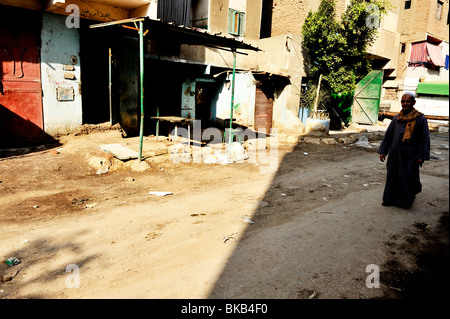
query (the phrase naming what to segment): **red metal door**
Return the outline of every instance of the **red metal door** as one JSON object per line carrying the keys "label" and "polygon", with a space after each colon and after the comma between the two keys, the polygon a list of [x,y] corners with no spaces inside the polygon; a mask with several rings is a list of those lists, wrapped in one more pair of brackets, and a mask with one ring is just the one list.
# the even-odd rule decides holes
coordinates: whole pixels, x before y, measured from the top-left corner
{"label": "red metal door", "polygon": [[0,25],[0,147],[23,146],[32,145],[41,142],[44,135],[43,126],[42,93],[40,77],[40,69],[38,43],[39,29],[33,26],[17,28]]}
{"label": "red metal door", "polygon": [[255,105],[254,126],[256,130],[260,129],[265,129],[267,133],[270,133],[270,128],[272,128],[272,124],[273,102],[273,98],[267,96],[263,91],[263,90],[257,87],[256,90]]}

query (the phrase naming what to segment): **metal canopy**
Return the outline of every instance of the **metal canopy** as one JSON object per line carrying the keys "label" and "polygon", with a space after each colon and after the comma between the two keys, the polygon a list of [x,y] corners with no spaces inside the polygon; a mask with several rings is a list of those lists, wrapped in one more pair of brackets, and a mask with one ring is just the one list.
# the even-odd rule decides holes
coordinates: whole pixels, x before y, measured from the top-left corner
{"label": "metal canopy", "polygon": [[144,120],[144,38],[148,33],[148,38],[154,40],[162,39],[181,44],[196,45],[200,45],[224,50],[231,51],[233,55],[233,69],[230,114],[230,127],[229,150],[231,150],[232,138],[232,125],[234,102],[236,65],[236,53],[246,54],[236,51],[239,49],[257,51],[262,51],[253,46],[237,40],[233,37],[220,36],[219,34],[213,34],[209,33],[205,30],[197,28],[190,28],[183,26],[178,26],[173,23],[167,23],[160,20],[155,20],[148,17],[133,18],[109,22],[90,25],[89,28],[99,28],[113,26],[121,26],[125,28],[138,31],[139,39],[140,75],[140,99],[141,113],[140,134],[139,161],[142,161],[143,132]]}
{"label": "metal canopy", "polygon": [[237,40],[233,37],[221,36],[220,33],[213,34],[203,29],[197,28],[191,28],[184,26],[180,26],[173,23],[167,23],[160,20],[151,19],[148,17],[137,17],[139,18],[134,18],[96,24],[90,25],[89,28],[98,28],[116,25],[120,25],[138,30],[137,22],[143,22],[144,30],[148,30],[148,39],[161,39],[168,40],[182,44],[199,45],[229,50],[232,49],[238,50],[239,49],[257,51],[261,51],[260,49],[244,42]]}

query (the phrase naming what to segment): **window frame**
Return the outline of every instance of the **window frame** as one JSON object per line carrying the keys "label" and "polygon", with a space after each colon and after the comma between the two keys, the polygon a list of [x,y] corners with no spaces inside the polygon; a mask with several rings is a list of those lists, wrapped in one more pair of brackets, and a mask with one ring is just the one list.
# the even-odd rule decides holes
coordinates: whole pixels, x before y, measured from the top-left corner
{"label": "window frame", "polygon": [[228,26],[228,33],[232,35],[239,36],[244,36],[245,20],[245,12],[243,12],[230,8],[229,7]]}
{"label": "window frame", "polygon": [[404,5],[404,9],[407,10],[411,9],[412,1],[410,0],[406,0]]}
{"label": "window frame", "polygon": [[439,20],[443,19],[442,18],[442,16],[444,5],[444,3],[442,1],[438,0],[437,0],[436,9],[435,17]]}

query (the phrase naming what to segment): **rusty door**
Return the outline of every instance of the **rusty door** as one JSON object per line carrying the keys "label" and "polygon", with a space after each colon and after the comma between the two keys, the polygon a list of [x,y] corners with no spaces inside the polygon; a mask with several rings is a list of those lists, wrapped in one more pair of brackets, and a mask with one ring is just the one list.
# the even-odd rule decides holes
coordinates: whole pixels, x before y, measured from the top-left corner
{"label": "rusty door", "polygon": [[384,71],[382,70],[373,70],[366,75],[357,85],[355,90],[352,111],[352,122],[363,124],[376,124],[378,120],[378,114],[380,102]]}
{"label": "rusty door", "polygon": [[265,129],[268,134],[272,128],[273,106],[273,98],[265,93],[261,88],[257,87],[256,90],[255,103],[254,126],[256,130],[261,129]]}
{"label": "rusty door", "polygon": [[31,145],[41,142],[44,135],[43,126],[42,93],[40,77],[40,68],[38,44],[38,28],[27,27],[25,26],[19,28],[0,26],[0,138],[0,147],[19,146]]}

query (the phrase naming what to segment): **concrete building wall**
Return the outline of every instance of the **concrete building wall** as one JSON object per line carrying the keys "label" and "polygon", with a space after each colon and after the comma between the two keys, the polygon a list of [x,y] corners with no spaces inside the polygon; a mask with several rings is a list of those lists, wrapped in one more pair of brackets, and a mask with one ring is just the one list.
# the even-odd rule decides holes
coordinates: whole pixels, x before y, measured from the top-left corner
{"label": "concrete building wall", "polygon": [[[309,10],[318,8],[320,1],[316,1],[316,6],[311,6],[311,1],[303,0],[273,0],[272,5],[272,10],[271,23],[272,23],[270,36],[274,37],[281,35],[296,33],[300,34],[301,32],[302,25],[307,16]],[[270,11],[270,8],[265,9]],[[268,1],[269,5],[270,1]]]}
{"label": "concrete building wall", "polygon": [[82,124],[81,84],[80,79],[81,64],[80,57],[79,31],[75,28],[67,28],[65,24],[66,16],[49,13],[43,13],[43,18],[41,36],[41,76],[43,95],[44,131],[50,135],[64,134],[73,130]]}
{"label": "concrete building wall", "polygon": [[212,33],[221,33],[222,36],[229,35],[228,30],[228,22],[229,8],[234,9],[245,13],[245,19],[244,36],[236,38],[246,41],[250,39],[259,39],[260,33],[260,25],[262,9],[262,0],[248,0],[244,1],[240,0],[228,0],[214,1],[210,0],[209,7],[209,20],[208,31]]}
{"label": "concrete building wall", "polygon": [[301,46],[301,36],[298,34],[289,34],[285,35],[262,39],[257,42],[257,47],[264,51],[256,53],[251,53],[248,58],[256,60],[258,70],[263,70],[267,72],[284,76],[289,79],[289,84],[275,93],[275,97],[273,109],[273,127],[279,129],[279,132],[292,133],[301,133],[304,128],[298,116],[299,112],[300,90],[302,79],[305,74],[303,66],[303,58]]}
{"label": "concrete building wall", "polygon": [[[448,40],[449,38],[449,25],[447,24],[447,20],[449,8],[449,0],[431,0],[427,26],[427,32],[436,37],[441,39]],[[437,6],[438,8],[438,2],[443,4],[442,5],[438,12]]]}
{"label": "concrete building wall", "polygon": [[[235,79],[235,87],[234,106],[233,116],[239,124],[250,126],[254,126],[254,116],[255,102],[256,86],[254,83],[254,76],[250,73],[237,73]],[[214,122],[217,118],[224,119],[230,119],[231,101],[231,86],[228,87],[223,85],[217,97],[216,104],[216,110],[213,120]]]}
{"label": "concrete building wall", "polygon": [[[397,100],[391,100],[390,102],[392,112],[401,110],[400,100],[403,93],[409,91],[415,92],[420,78],[422,78],[426,81],[440,81],[444,80],[448,81],[449,72],[442,67],[438,70],[434,70],[424,67],[407,67],[411,52],[412,43],[424,41],[443,41],[440,45],[443,57],[448,53],[449,30],[447,22],[447,18],[449,7],[449,0],[439,0],[442,3],[441,14],[437,15],[438,0],[415,0],[411,2],[411,8],[405,9],[403,0],[399,7],[399,29],[401,34],[400,39],[400,46],[404,45],[404,52],[399,51],[398,58],[398,63],[394,80],[390,81],[391,91],[397,90]],[[429,113],[432,112],[443,113],[433,106],[432,110],[426,110],[426,114],[433,115],[440,115]],[[428,98],[424,103],[430,102]],[[445,107],[448,108],[448,101]]]}

